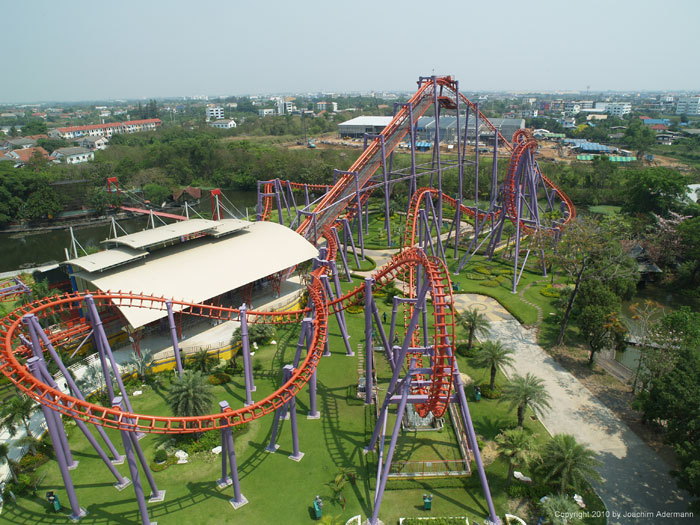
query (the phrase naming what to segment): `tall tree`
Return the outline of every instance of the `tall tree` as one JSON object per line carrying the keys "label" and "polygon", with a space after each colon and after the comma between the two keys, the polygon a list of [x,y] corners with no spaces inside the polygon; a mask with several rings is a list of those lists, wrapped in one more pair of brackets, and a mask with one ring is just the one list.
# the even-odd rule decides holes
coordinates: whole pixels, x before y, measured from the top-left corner
{"label": "tall tree", "polygon": [[502,431],[495,439],[500,454],[508,460],[509,468],[506,481],[506,488],[510,486],[515,468],[526,466],[535,458],[538,457],[534,435],[521,428]]}
{"label": "tall tree", "polygon": [[473,343],[473,339],[475,335],[484,335],[488,334],[490,327],[490,322],[485,315],[475,308],[471,308],[461,313],[457,312],[457,321],[468,333],[468,350],[471,350]]}
{"label": "tall tree", "polygon": [[518,427],[523,427],[525,411],[528,407],[536,414],[541,416],[545,410],[549,409],[551,397],[545,388],[543,380],[535,376],[528,372],[524,377],[516,374],[512,377],[510,382],[504,386],[501,401],[510,403],[510,409],[517,408]]}
{"label": "tall tree", "polygon": [[626,329],[619,319],[619,315],[621,304],[619,297],[605,284],[598,281],[587,281],[581,286],[579,304],[581,309],[577,316],[577,321],[582,334],[586,337],[590,350],[588,365],[592,365],[596,353],[605,348],[615,347],[620,350],[624,350]]}
{"label": "tall tree", "polygon": [[684,202],[687,190],[686,186],[688,182],[683,174],[673,169],[661,167],[653,167],[640,170],[631,170],[627,172],[625,200],[623,210],[629,213],[640,213],[644,214],[653,213],[665,216],[671,211],[681,211],[687,206]]}
{"label": "tall tree", "polygon": [[40,405],[24,393],[13,396],[8,400],[4,402],[0,414],[0,426],[6,428],[11,437],[15,437],[20,424],[24,427],[27,434],[31,435],[30,422],[31,418],[34,413],[39,410]]}
{"label": "tall tree", "polygon": [[601,463],[596,458],[596,453],[584,445],[578,443],[573,435],[565,434],[556,434],[547,444],[542,453],[542,469],[545,474],[545,480],[558,484],[560,494],[565,494],[570,488],[579,491],[585,486],[585,480],[594,481],[601,479],[596,469]]}
{"label": "tall tree", "polygon": [[604,283],[611,284],[616,281],[629,281],[636,282],[637,275],[636,262],[624,253],[620,244],[614,237],[614,233],[608,225],[600,223],[591,218],[580,218],[565,229],[554,258],[555,264],[565,272],[573,283],[575,283],[563,316],[556,344],[563,345],[565,333],[572,310],[582,285],[588,281],[596,280]]}
{"label": "tall tree", "polygon": [[8,443],[0,443],[0,459],[7,463],[11,475],[14,482],[17,483],[17,476],[15,472],[14,466],[14,462],[9,458],[9,453],[10,451]]}
{"label": "tall tree", "polygon": [[490,389],[493,390],[495,385],[495,379],[498,367],[502,367],[508,365],[512,365],[514,361],[512,356],[514,351],[510,348],[504,347],[500,341],[485,341],[480,347],[475,357],[475,363],[479,366],[490,366]]}
{"label": "tall tree", "polygon": [[188,417],[205,415],[210,412],[214,397],[210,386],[206,381],[202,373],[198,371],[186,370],[183,374],[182,378],[177,378],[171,386],[169,391],[168,402],[175,416]]}

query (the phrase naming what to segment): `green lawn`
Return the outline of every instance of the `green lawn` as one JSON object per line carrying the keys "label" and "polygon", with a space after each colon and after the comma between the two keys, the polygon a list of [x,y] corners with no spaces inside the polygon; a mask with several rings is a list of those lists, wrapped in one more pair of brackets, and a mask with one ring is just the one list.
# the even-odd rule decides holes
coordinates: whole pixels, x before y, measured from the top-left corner
{"label": "green lawn", "polygon": [[[329,326],[332,356],[321,359],[318,374],[318,407],[322,416],[320,420],[307,420],[308,394],[305,389],[297,398],[300,449],[306,454],[299,463],[288,459],[292,446],[289,422],[281,422],[278,453],[270,454],[263,450],[269,441],[272,423],[271,416],[252,422],[244,433],[235,435],[242,492],[250,503],[234,511],[228,501],[233,495],[232,488],[218,489],[215,482],[220,476],[220,457],[206,452],[191,456],[189,464],[171,466],[154,474],[158,487],[167,491],[165,502],[148,504],[150,519],[164,523],[219,524],[224,523],[312,523],[312,500],[317,493],[325,500],[324,514],[342,517],[343,521],[356,514],[369,515],[372,509],[376,474],[375,453],[362,453],[374,426],[373,409],[368,409],[354,396],[358,373],[358,357],[346,357],[336,320],[331,317]],[[478,475],[469,478],[388,482],[380,516],[385,523],[396,523],[399,517],[428,515],[422,508],[422,493],[429,492],[435,495],[431,515],[465,515],[482,522],[488,514]],[[140,523],[132,488],[118,492],[111,486],[114,480],[78,430],[69,424],[71,447],[81,466],[72,472],[80,503],[90,514],[80,522],[85,524]],[[506,404],[493,400],[473,402],[468,388],[471,413],[477,434],[487,450],[484,454],[489,482],[497,510],[501,516],[508,510],[508,497],[505,490],[506,463],[494,457],[493,439],[502,429],[515,426],[516,417]],[[42,481],[36,496],[22,497],[14,504],[5,504],[0,523],[31,524],[68,522],[67,518],[49,513],[43,496],[47,490],[56,490],[65,506],[67,502],[56,462],[51,461],[37,471]],[[253,399],[261,399],[279,386],[281,367],[293,359],[299,327],[291,326],[279,330],[276,338],[281,344],[261,347],[253,358],[263,366],[255,373],[257,390]],[[448,423],[441,432],[412,432],[401,436],[396,453],[396,460],[458,459],[459,454],[447,416]],[[170,414],[166,402],[168,379],[159,388],[144,387],[144,395],[131,398],[135,410],[146,413]],[[342,467],[356,471],[357,481],[345,487],[346,508],[332,500],[330,483]],[[241,376],[235,376],[231,383],[215,387],[216,400],[228,400],[233,408],[242,406],[244,389]],[[352,350],[364,344],[364,313],[347,315]],[[488,381],[489,369],[475,367],[469,359],[459,357],[459,368],[478,384]],[[389,366],[379,352],[376,356],[381,400],[389,378]],[[169,436],[148,435],[140,441],[148,460],[152,460],[156,445]],[[543,442],[548,439],[543,426],[529,414],[524,425]],[[387,312],[387,332],[390,319],[390,308],[378,297],[380,312]],[[120,433],[107,430],[118,448],[122,449]],[[342,283],[344,292],[360,283],[356,278],[353,283]],[[117,467],[123,475],[128,475],[127,465]],[[503,384],[505,377],[499,371],[498,381]],[[395,418],[389,417],[389,430]]]}

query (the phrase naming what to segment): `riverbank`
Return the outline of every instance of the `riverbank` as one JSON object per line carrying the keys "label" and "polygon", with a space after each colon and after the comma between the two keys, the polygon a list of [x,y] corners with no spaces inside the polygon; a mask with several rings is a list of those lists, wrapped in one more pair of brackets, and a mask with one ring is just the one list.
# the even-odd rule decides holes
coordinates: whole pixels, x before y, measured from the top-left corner
{"label": "riverbank", "polygon": [[23,224],[11,225],[4,228],[0,229],[0,234],[6,234],[10,235],[20,233],[24,234],[41,233],[51,231],[64,230],[71,227],[78,229],[102,225],[111,222],[112,218],[119,220],[125,220],[138,216],[128,212],[120,212],[115,214],[105,215],[79,220],[65,221],[58,223],[32,224]]}

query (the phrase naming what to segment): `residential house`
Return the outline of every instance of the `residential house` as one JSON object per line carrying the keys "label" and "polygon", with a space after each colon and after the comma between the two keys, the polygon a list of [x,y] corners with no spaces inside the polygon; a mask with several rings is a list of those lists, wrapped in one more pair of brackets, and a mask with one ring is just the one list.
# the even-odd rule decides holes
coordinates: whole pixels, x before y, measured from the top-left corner
{"label": "residential house", "polygon": [[58,161],[68,164],[71,164],[87,162],[94,159],[94,152],[82,147],[67,147],[65,148],[60,148],[53,152],[52,156]]}
{"label": "residential house", "polygon": [[30,148],[36,145],[36,141],[31,139],[22,137],[6,139],[2,144],[2,149],[21,149]]}
{"label": "residential house", "polygon": [[15,161],[15,167],[23,165],[30,161],[34,155],[38,154],[49,161],[50,159],[48,152],[41,147],[31,147],[29,148],[22,148],[6,152],[4,156],[4,160]]}
{"label": "residential house", "polygon": [[77,142],[79,146],[89,150],[102,150],[106,149],[108,141],[107,137],[101,136],[88,136],[84,137]]}
{"label": "residential house", "polygon": [[234,120],[232,119],[225,119],[223,120],[219,120],[212,122],[209,123],[209,126],[221,129],[228,129],[235,128],[236,124]]}
{"label": "residential house", "polygon": [[48,136],[66,139],[74,139],[86,136],[104,136],[108,138],[114,134],[127,133],[132,133],[144,131],[153,131],[162,124],[161,119],[149,119],[110,123],[78,126],[71,126],[54,129],[49,131]]}

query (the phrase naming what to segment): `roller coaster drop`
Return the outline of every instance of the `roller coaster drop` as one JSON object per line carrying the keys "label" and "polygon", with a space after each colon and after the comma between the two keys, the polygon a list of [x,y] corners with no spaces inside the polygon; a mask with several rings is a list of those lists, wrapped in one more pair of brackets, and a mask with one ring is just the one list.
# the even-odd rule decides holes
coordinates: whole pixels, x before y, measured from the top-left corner
{"label": "roller coaster drop", "polygon": [[[569,199],[541,174],[532,155],[537,145],[527,132],[516,133],[513,146],[478,112],[478,108],[459,93],[457,82],[447,77],[420,78],[418,93],[399,108],[391,124],[372,140],[349,172],[336,172],[337,182],[331,187],[297,186],[277,180],[260,184],[258,220],[268,219],[275,200],[280,220],[284,203],[290,218],[292,206],[296,211],[297,232],[322,247],[312,269],[308,307],[297,311],[267,312],[223,307],[122,292],[73,293],[49,297],[20,308],[0,321],[0,369],[20,390],[41,403],[75,521],[86,514],[79,505],[69,471],[78,464],[72,457],[60,415],[71,416],[114,476],[119,491],[133,482],[142,523],[151,524],[136,461],[140,462],[151,490],[150,501],[161,501],[166,494],[158,489],[137,440],[144,433],[178,434],[220,430],[222,441],[222,475],[219,486],[233,485],[232,505],[237,508],[247,502],[240,489],[231,427],[274,413],[272,438],[266,450],[275,452],[279,420],[289,411],[294,449],[290,459],[301,460],[296,421],[295,398],[308,383],[310,418],[316,418],[316,369],[323,355],[329,355],[328,320],[330,313],[336,317],[348,354],[352,356],[343,310],[351,305],[365,305],[366,403],[376,402],[372,381],[374,366],[373,326],[377,328],[392,375],[368,449],[379,451],[379,469],[371,525],[376,525],[405,406],[412,403],[419,415],[441,417],[451,402],[458,406],[487,503],[490,522],[500,523],[491,497],[454,352],[454,316],[451,285],[440,234],[433,245],[431,231],[441,232],[443,203],[456,208],[452,231],[457,246],[462,213],[473,217],[475,231],[482,231],[490,221],[490,252],[497,246],[504,220],[514,220],[518,235],[544,231],[554,233],[576,213]],[[167,310],[179,374],[183,373],[172,312],[174,305],[203,318],[240,321],[246,397],[244,407],[232,408],[223,400],[220,412],[198,417],[172,417],[134,413],[99,316],[99,309],[120,306]],[[461,104],[474,112],[494,133],[494,160],[500,143],[512,152],[507,178],[497,193],[494,162],[491,199],[486,209],[461,205],[462,183],[466,161],[466,132],[457,145],[457,160],[442,160],[436,146],[430,166],[416,165],[412,146],[410,169],[392,171],[392,152],[407,133],[415,147],[415,122],[432,104],[437,121],[442,110],[456,110],[459,121]],[[347,237],[353,244],[351,222],[361,232],[366,225],[369,194],[378,187],[384,188],[387,234],[391,185],[406,179],[409,183],[408,233],[401,250],[360,287],[342,295],[336,267],[337,254],[347,269]],[[253,402],[254,387],[247,327],[248,323],[299,324],[302,328],[293,363],[284,367],[283,383],[275,393]],[[64,366],[57,349],[67,339],[95,342],[111,405],[106,407],[87,401]],[[397,279],[404,283],[405,298],[395,298],[390,335],[386,335],[371,291]],[[61,332],[46,332],[39,320],[81,309],[86,314],[81,323]],[[132,480],[122,477],[113,465],[124,461],[102,427],[119,429]],[[449,168],[459,172],[459,193],[455,200],[441,193],[442,173]],[[545,226],[539,218],[538,192],[545,192],[545,210],[554,212],[558,198],[562,217]],[[54,361],[66,379],[68,393],[61,390],[47,371],[46,355]],[[388,408],[398,404],[396,421],[386,452],[384,445]],[[394,347],[398,303],[405,305],[403,341]],[[416,180],[429,174],[439,187],[419,190]],[[298,188],[305,192],[305,207],[298,209],[292,192]],[[85,423],[94,424],[112,458],[101,447]],[[310,203],[309,190],[326,192],[319,200]],[[339,225],[346,243],[340,251]],[[475,233],[470,250],[475,253],[478,237]],[[469,261],[466,255],[460,262],[459,270]],[[372,178],[381,167],[379,182]],[[439,125],[434,143],[439,145]],[[428,324],[428,309],[434,321]],[[111,385],[116,380],[118,392]]]}

